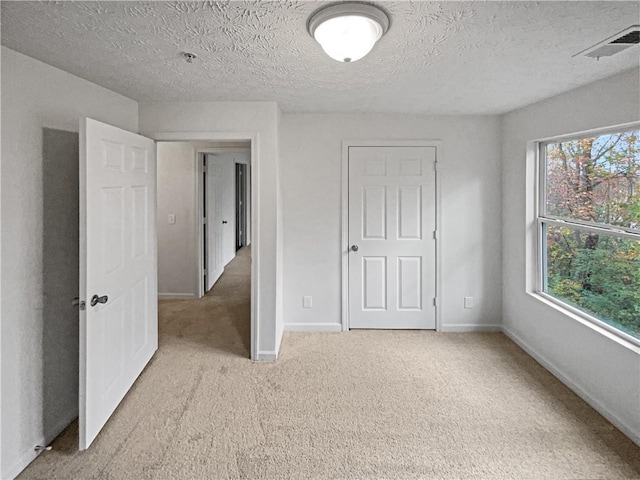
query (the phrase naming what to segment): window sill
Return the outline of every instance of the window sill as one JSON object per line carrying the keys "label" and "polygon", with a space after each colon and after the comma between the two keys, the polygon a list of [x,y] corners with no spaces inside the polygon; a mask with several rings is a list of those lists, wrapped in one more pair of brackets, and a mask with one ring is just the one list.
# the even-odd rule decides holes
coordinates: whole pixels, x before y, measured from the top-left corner
{"label": "window sill", "polygon": [[609,329],[590,319],[586,314],[578,313],[564,305],[563,303],[544,293],[540,292],[533,292],[529,291],[528,294],[535,299],[562,314],[574,320],[620,345],[630,350],[635,353],[640,355],[640,339],[635,339],[626,335],[618,333]]}

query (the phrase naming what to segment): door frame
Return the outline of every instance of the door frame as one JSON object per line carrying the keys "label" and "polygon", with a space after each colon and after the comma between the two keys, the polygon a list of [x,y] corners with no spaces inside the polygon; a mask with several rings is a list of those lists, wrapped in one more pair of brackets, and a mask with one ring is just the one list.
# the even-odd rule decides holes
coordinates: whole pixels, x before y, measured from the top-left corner
{"label": "door frame", "polygon": [[[200,142],[249,141],[252,170],[256,174],[251,176],[251,221],[252,243],[251,275],[250,340],[251,347],[250,352],[251,360],[258,360],[258,345],[260,320],[259,315],[259,232],[258,228],[260,216],[259,189],[258,182],[260,165],[258,144],[259,140],[259,133],[255,132],[158,132],[147,135],[157,142]],[[198,252],[198,281],[202,284],[202,244],[201,219],[199,218],[195,225],[199,233],[196,235]],[[208,150],[216,150],[213,148],[196,148],[196,163],[199,153],[215,153]],[[235,147],[230,147],[222,150],[229,151]],[[201,215],[201,212],[195,214]],[[196,168],[196,172],[200,169]]]}
{"label": "door frame", "polygon": [[341,315],[342,330],[347,332],[350,328],[349,315],[349,188],[349,147],[436,147],[436,160],[438,167],[435,172],[435,210],[436,222],[435,271],[436,279],[435,283],[436,287],[435,295],[436,301],[436,331],[442,331],[441,272],[440,268],[442,255],[440,239],[441,233],[441,199],[439,171],[442,167],[443,154],[442,149],[443,142],[439,140],[342,140],[342,184],[341,207],[341,298],[342,302]]}
{"label": "door frame", "polygon": [[206,269],[205,258],[206,243],[204,240],[204,230],[203,219],[204,207],[205,183],[203,163],[206,152],[201,149],[195,148],[196,164],[196,176],[195,180],[196,184],[196,223],[195,227],[196,231],[196,245],[197,277],[198,293],[197,298],[202,298],[205,294],[205,287],[204,270]]}

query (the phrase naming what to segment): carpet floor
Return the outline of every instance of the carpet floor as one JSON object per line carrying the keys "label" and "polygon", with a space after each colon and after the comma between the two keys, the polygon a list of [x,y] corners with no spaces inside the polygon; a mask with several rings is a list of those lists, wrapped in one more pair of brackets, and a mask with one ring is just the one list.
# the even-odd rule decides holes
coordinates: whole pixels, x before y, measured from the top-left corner
{"label": "carpet floor", "polygon": [[284,338],[279,361],[267,365],[249,362],[249,251],[245,248],[229,266],[215,288],[201,300],[160,301],[160,349],[89,450],[77,452],[77,424],[72,424],[53,444],[53,451],[44,452],[21,474],[20,479],[485,479],[640,479],[640,449],[502,334],[441,334],[429,331],[355,331],[343,333],[289,333]]}

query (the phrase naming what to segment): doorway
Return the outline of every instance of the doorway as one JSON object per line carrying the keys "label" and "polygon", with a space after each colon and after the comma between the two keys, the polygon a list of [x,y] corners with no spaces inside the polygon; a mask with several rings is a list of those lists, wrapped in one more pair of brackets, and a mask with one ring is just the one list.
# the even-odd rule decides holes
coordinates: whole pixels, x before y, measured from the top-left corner
{"label": "doorway", "polygon": [[[157,348],[156,296],[156,224],[177,225],[190,217],[174,203],[170,202],[172,213],[156,216],[156,203],[161,203],[156,188],[156,141],[89,119],[81,119],[80,133],[43,129],[43,210],[45,214],[43,253],[43,289],[47,298],[47,307],[43,315],[45,323],[42,345],[45,361],[42,390],[43,405],[42,420],[45,436],[40,443],[46,445],[84,411],[85,420],[79,422],[81,450],[88,446]],[[250,251],[245,251],[241,267],[250,274],[243,281],[251,295],[243,303],[242,315],[245,320],[241,356],[256,358],[255,327],[257,320],[253,293],[257,287]],[[196,193],[197,179],[181,171],[168,182],[177,188],[185,178]],[[93,271],[102,272],[102,277],[89,285],[86,276],[88,258],[92,263]],[[93,256],[87,253],[97,246],[116,247]],[[252,136],[242,143],[250,154],[254,146]],[[112,278],[131,267],[136,270],[125,278]],[[235,251],[235,227],[231,245]],[[96,166],[108,173],[92,171]],[[248,183],[248,190],[257,187],[252,183]],[[191,158],[195,171],[195,153]],[[133,284],[126,283],[135,276]]]}
{"label": "doorway", "polygon": [[[247,302],[246,312],[233,321],[242,323],[226,338],[235,338],[234,343],[245,346],[245,356],[250,357],[253,295],[253,264],[250,246],[251,240],[251,206],[247,199],[251,189],[250,166],[252,158],[251,141],[176,141],[158,141],[158,289],[161,309],[167,312],[182,308],[187,317],[209,317],[212,321],[210,327],[215,328],[214,316],[221,314],[217,304],[228,302],[218,294],[236,282],[242,290],[249,289],[246,295],[236,297],[234,303]],[[237,213],[236,173],[238,165],[242,165],[247,177],[243,187],[245,211]],[[237,229],[242,229],[246,240],[242,250],[237,250]],[[218,341],[211,348],[224,348]],[[160,323],[162,328],[163,319],[161,314]],[[244,307],[234,312],[245,311]]]}

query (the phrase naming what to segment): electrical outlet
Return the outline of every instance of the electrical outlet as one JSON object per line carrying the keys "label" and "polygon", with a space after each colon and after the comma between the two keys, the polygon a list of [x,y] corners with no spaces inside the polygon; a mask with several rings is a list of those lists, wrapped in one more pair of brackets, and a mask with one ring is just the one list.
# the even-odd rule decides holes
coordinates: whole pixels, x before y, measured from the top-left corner
{"label": "electrical outlet", "polygon": [[303,308],[312,308],[312,296],[303,296]]}
{"label": "electrical outlet", "polygon": [[469,296],[465,297],[464,298],[464,308],[467,309],[472,309],[474,305],[474,298]]}

